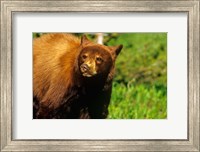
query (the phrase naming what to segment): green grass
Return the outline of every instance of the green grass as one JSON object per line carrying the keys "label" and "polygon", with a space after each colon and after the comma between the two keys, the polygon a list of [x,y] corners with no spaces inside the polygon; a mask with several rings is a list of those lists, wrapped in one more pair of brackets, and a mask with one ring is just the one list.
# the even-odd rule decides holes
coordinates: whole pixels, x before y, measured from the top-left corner
{"label": "green grass", "polygon": [[167,118],[167,33],[127,33],[123,34],[119,34],[115,39],[111,39],[106,45],[116,45],[123,44],[123,50],[119,55],[116,62],[116,73],[113,84],[111,102],[109,106],[109,117],[107,118],[114,119],[163,119]]}
{"label": "green grass", "polygon": [[166,88],[159,89],[155,86],[147,86],[142,84],[134,86],[133,84],[126,86],[123,84],[121,84],[114,82],[113,85],[112,97],[111,102],[109,108],[109,117],[107,118],[114,119],[156,119],[161,119],[166,118],[167,114],[167,106],[166,102],[167,102],[166,92]]}

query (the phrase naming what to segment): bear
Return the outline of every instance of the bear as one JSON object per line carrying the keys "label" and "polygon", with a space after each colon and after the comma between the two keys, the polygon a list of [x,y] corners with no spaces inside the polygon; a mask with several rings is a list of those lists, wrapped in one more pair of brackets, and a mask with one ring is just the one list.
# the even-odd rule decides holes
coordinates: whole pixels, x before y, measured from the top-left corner
{"label": "bear", "polygon": [[33,118],[36,119],[105,119],[108,115],[108,108],[110,101],[112,89],[112,81],[114,76],[115,66],[115,62],[117,57],[121,51],[123,46],[122,45],[114,46],[107,46],[95,43],[91,41],[84,35],[80,39],[75,35],[64,33],[52,33],[50,34],[44,34],[40,37],[33,40]]}

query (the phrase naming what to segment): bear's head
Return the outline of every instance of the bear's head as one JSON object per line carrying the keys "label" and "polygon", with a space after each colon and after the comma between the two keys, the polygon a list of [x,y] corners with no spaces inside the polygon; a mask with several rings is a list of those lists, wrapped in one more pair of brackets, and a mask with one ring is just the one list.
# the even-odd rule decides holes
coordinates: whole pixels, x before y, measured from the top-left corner
{"label": "bear's head", "polygon": [[114,66],[115,61],[123,46],[121,45],[114,47],[107,46],[98,44],[96,44],[88,40],[86,36],[83,36],[81,40],[81,49],[80,53],[78,57],[78,64],[79,70],[82,76],[87,78],[92,77],[100,76],[102,75],[107,76],[110,72]]}

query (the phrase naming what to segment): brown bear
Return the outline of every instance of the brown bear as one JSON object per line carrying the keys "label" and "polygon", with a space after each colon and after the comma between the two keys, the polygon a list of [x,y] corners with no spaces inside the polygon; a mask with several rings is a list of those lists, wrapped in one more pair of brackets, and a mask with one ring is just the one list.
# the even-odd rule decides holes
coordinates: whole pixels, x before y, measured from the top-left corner
{"label": "brown bear", "polygon": [[66,34],[57,33],[53,34],[44,34],[39,38],[35,38],[33,41],[33,119],[76,119],[80,118],[87,119],[102,119],[107,117],[108,113],[108,107],[111,95],[112,83],[114,72],[114,66],[116,58],[122,49],[122,45],[113,47],[96,44],[88,40],[86,36],[82,36],[81,40],[77,37],[71,34]]}

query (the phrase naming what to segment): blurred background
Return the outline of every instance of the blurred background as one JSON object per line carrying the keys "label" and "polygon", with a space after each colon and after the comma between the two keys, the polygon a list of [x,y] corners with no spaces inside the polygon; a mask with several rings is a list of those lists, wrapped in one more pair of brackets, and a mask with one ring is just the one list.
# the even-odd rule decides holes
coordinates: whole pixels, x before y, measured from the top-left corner
{"label": "blurred background", "polygon": [[[113,84],[111,101],[109,107],[109,119],[167,119],[167,33],[72,33],[80,38],[84,34],[91,40],[95,42],[109,46],[113,46],[122,44],[123,48],[116,61],[116,70],[114,79]],[[40,37],[43,33],[33,33],[33,38]]]}

